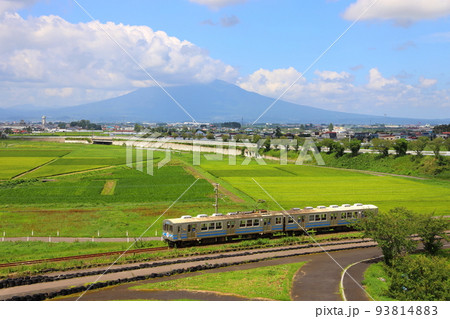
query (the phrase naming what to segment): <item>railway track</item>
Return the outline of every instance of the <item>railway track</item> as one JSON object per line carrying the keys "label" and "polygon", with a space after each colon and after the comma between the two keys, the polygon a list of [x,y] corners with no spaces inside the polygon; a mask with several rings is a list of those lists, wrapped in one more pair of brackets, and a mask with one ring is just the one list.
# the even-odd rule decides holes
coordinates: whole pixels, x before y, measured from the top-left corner
{"label": "railway track", "polygon": [[169,247],[154,247],[152,248],[148,248],[136,249],[125,251],[119,251],[109,252],[90,254],[71,256],[62,257],[45,259],[34,260],[14,262],[10,263],[6,263],[0,264],[0,268],[4,268],[17,266],[37,264],[51,262],[60,262],[64,261],[84,259],[88,259],[107,256],[111,256],[125,254],[143,253],[160,251],[169,250]]}

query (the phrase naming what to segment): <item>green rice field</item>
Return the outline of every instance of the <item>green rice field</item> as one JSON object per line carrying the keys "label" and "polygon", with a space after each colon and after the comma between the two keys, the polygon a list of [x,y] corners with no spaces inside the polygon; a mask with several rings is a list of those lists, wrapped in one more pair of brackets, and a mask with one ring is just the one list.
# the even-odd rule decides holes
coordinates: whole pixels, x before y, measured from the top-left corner
{"label": "green rice field", "polygon": [[[417,212],[434,212],[438,215],[450,215],[450,181],[439,179],[424,179],[388,176],[313,166],[282,165],[272,162],[258,166],[254,160],[248,165],[240,165],[242,158],[238,158],[238,165],[229,166],[227,161],[207,161],[203,158],[200,166],[192,166],[192,154],[172,152],[172,161],[158,170],[157,163],[166,157],[164,152],[154,152],[153,175],[146,174],[146,159],[144,151],[143,172],[126,166],[126,148],[121,146],[69,144],[45,142],[15,141],[0,146],[0,177],[0,234],[5,232],[7,237],[28,236],[34,231],[35,236],[55,236],[57,232],[67,237],[96,236],[100,231],[101,237],[124,237],[126,232],[137,238],[151,223],[155,224],[148,236],[160,236],[161,222],[165,217],[178,217],[182,215],[212,214],[214,199],[212,182],[220,183],[222,192],[219,207],[220,213],[257,208],[281,209],[261,188],[259,184],[284,208],[339,204],[360,202],[374,204],[384,211],[400,205]],[[198,177],[199,179],[162,218],[158,218]],[[105,185],[114,181],[114,186],[105,196]],[[256,204],[262,198],[266,203]]]}
{"label": "green rice field", "polygon": [[340,204],[349,203],[362,203],[373,204],[384,210],[402,206],[417,212],[434,212],[438,215],[450,215],[450,182],[444,180],[422,179],[369,174],[323,167],[273,164],[263,165],[254,164],[246,166],[228,166],[226,162],[202,164],[202,168],[218,179],[224,181],[256,201],[260,199],[266,200],[270,209],[280,209],[263,190],[262,187],[285,209],[297,207]]}

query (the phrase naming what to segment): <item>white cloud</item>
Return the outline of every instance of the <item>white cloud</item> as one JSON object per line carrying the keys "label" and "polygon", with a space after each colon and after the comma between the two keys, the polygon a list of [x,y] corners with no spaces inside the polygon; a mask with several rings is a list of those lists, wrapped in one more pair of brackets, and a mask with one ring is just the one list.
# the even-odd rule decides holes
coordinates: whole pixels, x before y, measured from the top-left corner
{"label": "white cloud", "polygon": [[428,88],[434,86],[437,82],[437,80],[435,79],[428,79],[421,77],[419,80],[420,86],[424,88]]}
{"label": "white cloud", "polygon": [[333,71],[315,71],[315,74],[319,76],[321,79],[326,80],[336,81],[337,80],[346,80],[350,78],[351,76],[349,73],[345,72],[340,72],[340,73]]}
{"label": "white cloud", "polygon": [[0,3],[0,14],[2,14],[6,12],[14,12],[18,10],[32,5],[39,0],[1,0]]}
{"label": "white cloud", "polygon": [[[355,84],[353,76],[346,72],[326,71],[315,71],[316,78],[308,79],[303,78],[294,85],[283,95],[282,99],[293,103],[312,106],[335,111],[353,112],[365,114],[384,115],[406,117],[432,117],[437,118],[450,117],[450,90],[433,90],[432,88],[438,81],[434,79],[420,78],[416,85],[404,83],[395,77],[385,78],[376,67],[369,70],[367,83]],[[238,84],[241,88],[277,99],[301,74],[292,67],[287,69],[267,70],[261,69],[248,76],[239,80]]]}
{"label": "white cloud", "polygon": [[[408,26],[417,21],[435,19],[441,18],[450,15],[450,1],[444,0],[380,0],[365,13],[361,20],[393,20],[397,25]],[[372,4],[374,0],[358,0],[349,6],[344,13],[343,17],[348,20],[354,20],[358,18],[362,12]]]}
{"label": "white cloud", "polygon": [[[156,85],[99,27],[98,22],[72,24],[57,16],[47,16],[24,19],[15,13],[5,13],[0,20],[0,88],[14,86],[16,90],[23,89],[23,99],[29,92],[41,98],[38,104],[48,104],[46,97],[52,97],[52,103],[71,103],[70,94],[89,99],[89,94],[98,99],[100,91],[106,96],[110,97],[112,92],[125,92],[140,87]],[[172,37],[161,31],[155,31],[145,26],[128,26],[109,22],[101,26],[115,39],[155,78],[162,84],[171,85],[199,82],[206,82],[216,79],[234,81],[237,77],[237,71],[232,67],[210,57],[206,51],[189,42]],[[0,107],[19,104],[6,96],[2,96]]]}
{"label": "white cloud", "polygon": [[378,69],[374,68],[372,68],[369,72],[369,83],[367,84],[367,88],[377,90],[388,89],[389,87],[393,87],[399,84],[399,80],[395,78],[387,79],[382,76]]}
{"label": "white cloud", "polygon": [[248,1],[249,0],[188,0],[191,2],[199,4],[208,6],[211,9],[216,10],[227,6],[244,3]]}

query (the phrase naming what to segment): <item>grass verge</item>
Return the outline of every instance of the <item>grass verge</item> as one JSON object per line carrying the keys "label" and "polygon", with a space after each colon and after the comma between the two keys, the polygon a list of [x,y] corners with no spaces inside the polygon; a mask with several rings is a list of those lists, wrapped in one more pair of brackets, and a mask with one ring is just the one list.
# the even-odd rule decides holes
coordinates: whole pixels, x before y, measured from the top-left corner
{"label": "grass verge", "polygon": [[257,298],[275,300],[291,300],[290,293],[292,288],[293,278],[295,274],[306,262],[273,266],[262,267],[254,269],[241,270],[217,273],[210,273],[197,276],[137,286],[130,288],[136,290],[197,290],[231,294],[253,299]]}

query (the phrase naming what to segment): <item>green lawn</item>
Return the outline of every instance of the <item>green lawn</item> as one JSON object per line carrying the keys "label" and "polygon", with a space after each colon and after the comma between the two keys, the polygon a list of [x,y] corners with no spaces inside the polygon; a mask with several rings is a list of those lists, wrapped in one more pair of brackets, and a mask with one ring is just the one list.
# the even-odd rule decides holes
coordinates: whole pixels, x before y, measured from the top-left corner
{"label": "green lawn", "polygon": [[294,275],[305,263],[299,263],[262,267],[253,269],[215,273],[202,274],[202,275],[137,286],[130,288],[137,290],[198,290],[232,294],[248,298],[262,298],[274,300],[291,300],[290,294]]}
{"label": "green lawn", "polygon": [[322,167],[272,164],[264,165],[253,164],[246,166],[239,165],[229,166],[224,162],[209,162],[201,165],[202,168],[217,178],[226,182],[255,200],[262,199],[266,200],[271,209],[280,209],[253,180],[254,179],[285,208],[339,204],[360,202],[375,205],[384,210],[388,210],[394,207],[403,206],[416,212],[434,212],[439,215],[450,215],[450,181],[440,180],[425,180],[388,176],[379,176],[362,173]]}

